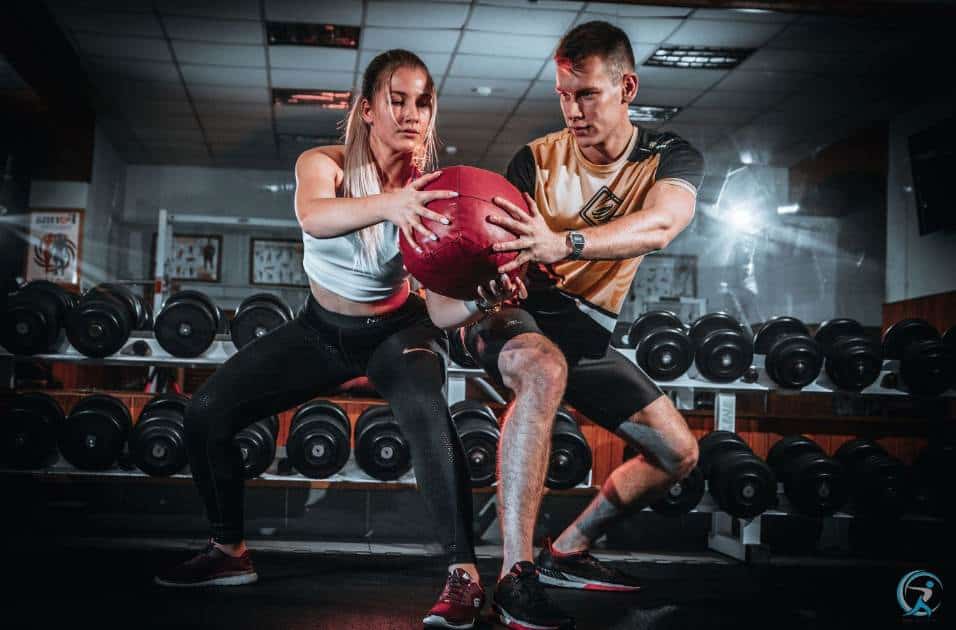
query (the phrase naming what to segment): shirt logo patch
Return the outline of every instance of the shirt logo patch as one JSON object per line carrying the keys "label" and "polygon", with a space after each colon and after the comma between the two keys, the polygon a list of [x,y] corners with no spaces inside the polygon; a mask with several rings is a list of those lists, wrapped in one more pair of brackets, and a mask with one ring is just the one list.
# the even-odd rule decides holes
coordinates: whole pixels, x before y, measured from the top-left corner
{"label": "shirt logo patch", "polygon": [[593,226],[606,223],[615,218],[622,202],[622,199],[613,194],[608,187],[602,186],[592,197],[579,213],[583,220],[590,225]]}

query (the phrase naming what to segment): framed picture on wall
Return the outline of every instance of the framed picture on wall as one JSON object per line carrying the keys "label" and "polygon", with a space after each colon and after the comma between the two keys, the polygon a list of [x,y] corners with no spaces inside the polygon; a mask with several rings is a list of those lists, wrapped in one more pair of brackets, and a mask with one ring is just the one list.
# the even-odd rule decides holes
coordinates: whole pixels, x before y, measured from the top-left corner
{"label": "framed picture on wall", "polygon": [[697,256],[686,255],[653,254],[645,257],[638,269],[631,288],[631,295],[634,300],[649,301],[664,298],[697,297]]}
{"label": "framed picture on wall", "polygon": [[[166,257],[166,267],[168,279],[172,281],[208,282],[213,283],[221,281],[222,237],[218,235],[173,234],[169,241]],[[155,233],[153,239],[153,261],[155,261],[156,241]]]}
{"label": "framed picture on wall", "polygon": [[300,240],[252,238],[250,248],[250,284],[255,285],[296,287],[308,287],[308,281],[303,268],[303,244]]}
{"label": "framed picture on wall", "polygon": [[80,263],[82,252],[82,240],[83,210],[77,209],[35,210],[30,212],[26,268],[24,274],[27,281],[44,280],[79,289],[80,281]]}

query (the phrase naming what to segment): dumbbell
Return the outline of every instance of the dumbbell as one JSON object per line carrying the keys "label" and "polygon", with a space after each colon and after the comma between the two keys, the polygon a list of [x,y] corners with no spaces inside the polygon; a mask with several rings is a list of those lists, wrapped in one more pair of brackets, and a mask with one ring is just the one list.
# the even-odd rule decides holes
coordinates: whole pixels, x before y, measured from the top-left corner
{"label": "dumbbell", "polygon": [[76,306],[77,296],[55,283],[44,281],[32,281],[8,296],[0,325],[0,343],[11,353],[18,355],[28,355],[53,352],[61,345],[65,336],[64,326],[68,313]]}
{"label": "dumbbell", "polygon": [[493,484],[496,477],[497,449],[500,436],[500,431],[497,419],[492,410],[485,404],[472,400],[463,400],[451,405],[450,414],[463,448],[468,465],[472,487],[485,487]]}
{"label": "dumbbell", "polygon": [[765,368],[768,376],[781,387],[791,389],[800,389],[813,382],[818,376],[822,367],[823,355],[816,341],[810,337],[807,327],[797,318],[786,316],[779,316],[770,319],[754,337],[754,353],[766,356]]}
{"label": "dumbbell", "polygon": [[383,481],[396,480],[411,469],[411,453],[408,445],[389,406],[381,405],[369,407],[360,415],[355,424],[355,443],[356,459],[360,468],[372,477]]}
{"label": "dumbbell", "polygon": [[575,487],[585,481],[592,467],[592,455],[590,447],[572,415],[565,408],[559,408],[556,414],[552,431],[550,455],[545,484],[550,489],[567,489]]}
{"label": "dumbbell", "polygon": [[713,382],[726,383],[735,381],[743,376],[751,366],[754,350],[752,337],[736,319],[724,312],[715,312],[700,317],[691,325],[689,335],[695,347],[695,366],[702,377]]}
{"label": "dumbbell", "polygon": [[956,350],[956,325],[950,327],[942,334],[941,338],[945,345],[951,349]]}
{"label": "dumbbell", "polygon": [[776,504],[776,479],[773,472],[766,462],[757,457],[746,443],[733,432],[717,430],[703,437],[699,442],[699,465],[708,485],[709,491],[719,507],[730,515],[740,518],[753,518]]}
{"label": "dumbbell", "polygon": [[348,460],[351,450],[351,430],[347,414],[341,407],[332,402],[324,400],[313,400],[299,407],[292,420],[287,447],[287,453],[290,463],[295,470],[307,477],[317,479],[329,477],[340,471]]}
{"label": "dumbbell", "polygon": [[848,497],[847,480],[842,465],[836,460],[828,456],[816,442],[802,435],[789,435],[776,442],[769,451],[767,461],[779,480],[783,482],[786,495],[796,510],[805,515],[815,517],[833,514],[845,505]]}
{"label": "dumbbell", "polygon": [[186,290],[175,293],[167,299],[155,320],[154,330],[157,341],[170,354],[177,357],[196,357],[206,351],[214,340],[224,321],[221,310],[208,296],[198,291]]}
{"label": "dumbbell", "polygon": [[[696,508],[704,494],[704,478],[699,466],[695,466],[691,473],[683,479],[672,484],[665,494],[650,506],[652,510],[664,516],[673,517],[684,515]],[[624,450],[623,460],[626,461],[638,455],[641,450],[629,444]]]}
{"label": "dumbbell", "polygon": [[842,463],[849,476],[850,482],[850,497],[855,511],[862,515],[876,515],[889,518],[899,517],[905,511],[909,484],[905,467],[897,458],[891,456],[876,442],[865,439],[855,439],[842,444],[835,454],[836,459]]}
{"label": "dumbbell", "polygon": [[693,360],[693,346],[683,324],[676,315],[668,311],[649,311],[637,319],[631,326],[628,338],[630,343],[634,343],[637,363],[652,379],[662,381],[671,381],[682,375],[689,367]]}
{"label": "dumbbell", "polygon": [[230,332],[231,338],[236,348],[240,349],[255,339],[264,335],[293,319],[294,315],[287,303],[278,296],[267,293],[258,293],[248,297],[241,302],[230,324]]}
{"label": "dumbbell", "polygon": [[882,350],[879,342],[867,336],[861,324],[854,320],[846,318],[837,318],[822,323],[813,337],[819,345],[825,357],[824,368],[828,376],[838,387],[849,390],[860,391],[876,381],[882,368]]}
{"label": "dumbbell", "polygon": [[119,400],[106,394],[94,394],[81,399],[73,408],[62,425],[58,437],[58,444],[60,452],[69,463],[82,470],[105,470],[114,466],[121,454],[132,427],[132,421],[128,408]]}
{"label": "dumbbell", "polygon": [[902,320],[889,327],[884,334],[882,341],[883,354],[886,358],[900,361],[899,373],[903,381],[911,393],[923,396],[937,396],[956,384],[956,351],[951,342],[943,341],[935,327],[921,319],[912,318]]}
{"label": "dumbbell", "polygon": [[186,442],[184,426],[184,418],[188,402],[186,397],[172,392],[154,397],[144,406],[130,435],[128,443],[130,458],[137,467],[148,475],[164,477],[181,472],[187,464]]}
{"label": "dumbbell", "polygon": [[0,466],[16,469],[39,469],[47,467],[55,463],[58,457],[57,448],[57,432],[64,421],[64,412],[55,399],[48,395],[38,392],[32,392],[18,395],[11,400],[2,415],[0,422]]}
{"label": "dumbbell", "polygon": [[234,438],[233,442],[238,449],[242,459],[244,479],[252,479],[258,477],[266,471],[275,459],[276,451],[276,441],[279,427],[278,416],[272,415],[254,422],[238,432]]}
{"label": "dumbbell", "polygon": [[114,354],[122,348],[133,330],[148,329],[151,322],[150,312],[144,300],[125,286],[111,283],[103,283],[92,288],[81,296],[76,307],[69,314],[66,324],[67,337],[74,348],[86,356],[100,358]]}

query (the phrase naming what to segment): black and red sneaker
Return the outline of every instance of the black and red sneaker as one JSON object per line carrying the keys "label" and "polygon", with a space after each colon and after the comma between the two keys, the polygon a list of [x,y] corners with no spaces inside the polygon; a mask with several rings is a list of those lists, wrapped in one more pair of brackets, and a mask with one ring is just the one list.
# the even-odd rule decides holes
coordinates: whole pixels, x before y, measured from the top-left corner
{"label": "black and red sneaker", "polygon": [[504,576],[498,583],[493,596],[493,607],[501,624],[514,630],[574,630],[574,620],[558,608],[551,602],[539,580],[534,564],[525,560],[514,565],[509,573]]}
{"label": "black and red sneaker", "polygon": [[479,614],[484,604],[485,596],[483,587],[473,581],[468,573],[458,567],[449,574],[444,588],[437,602],[431,609],[423,620],[424,626],[431,628],[445,628],[461,630],[474,628]]}
{"label": "black and red sneaker", "polygon": [[227,586],[250,584],[258,580],[248,549],[238,558],[221,551],[211,540],[204,550],[192,558],[157,575],[154,579],[156,584],[171,587],[195,587],[216,585]]}
{"label": "black and red sneaker", "polygon": [[637,578],[600,562],[587,551],[565,554],[555,551],[549,539],[538,555],[537,562],[541,582],[550,586],[587,590],[617,592],[630,592],[639,590],[641,586]]}

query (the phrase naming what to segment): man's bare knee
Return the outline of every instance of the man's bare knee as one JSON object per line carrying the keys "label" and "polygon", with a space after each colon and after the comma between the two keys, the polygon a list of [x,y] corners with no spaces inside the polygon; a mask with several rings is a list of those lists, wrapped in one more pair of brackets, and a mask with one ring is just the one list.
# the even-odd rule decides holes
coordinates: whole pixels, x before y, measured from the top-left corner
{"label": "man's bare knee", "polygon": [[567,377],[567,364],[563,355],[556,345],[542,335],[532,333],[518,336],[507,342],[499,356],[499,368],[505,385],[515,393],[531,388],[544,392],[558,392],[563,393]]}

